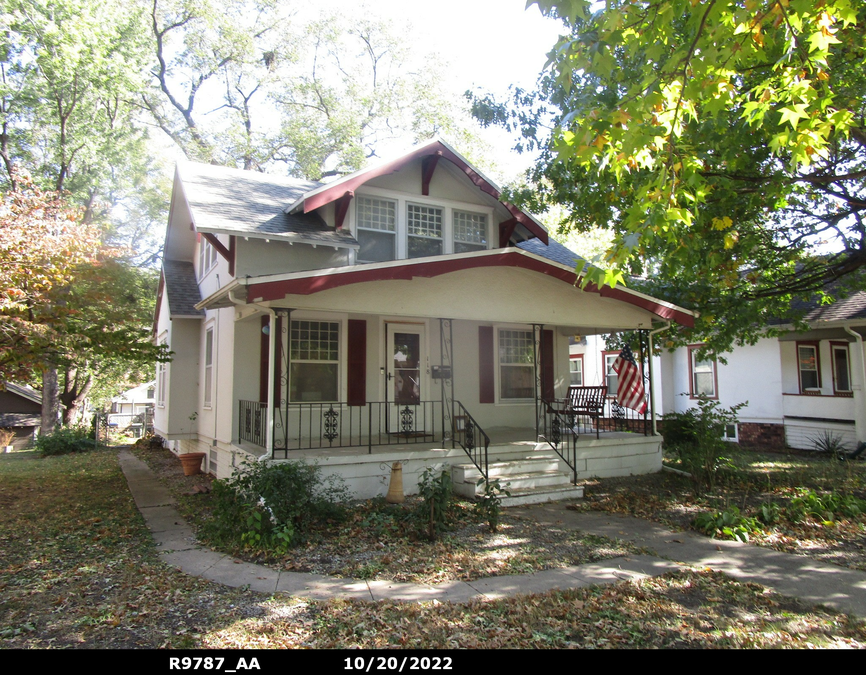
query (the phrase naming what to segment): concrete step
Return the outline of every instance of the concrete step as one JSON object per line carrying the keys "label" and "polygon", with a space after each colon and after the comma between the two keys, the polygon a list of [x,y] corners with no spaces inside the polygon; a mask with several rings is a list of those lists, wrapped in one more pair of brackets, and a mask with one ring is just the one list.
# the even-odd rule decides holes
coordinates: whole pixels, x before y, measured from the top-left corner
{"label": "concrete step", "polygon": [[[489,479],[497,479],[506,480],[512,475],[530,472],[558,471],[562,469],[561,461],[558,457],[540,456],[525,456],[511,460],[490,462],[488,466]],[[452,467],[452,482],[476,482],[481,477],[481,473],[474,464],[460,464]]]}
{"label": "concrete step", "polygon": [[581,499],[584,495],[584,486],[576,486],[569,484],[556,487],[508,490],[512,494],[508,497],[504,496],[500,499],[501,506],[512,506],[533,504],[572,499]]}

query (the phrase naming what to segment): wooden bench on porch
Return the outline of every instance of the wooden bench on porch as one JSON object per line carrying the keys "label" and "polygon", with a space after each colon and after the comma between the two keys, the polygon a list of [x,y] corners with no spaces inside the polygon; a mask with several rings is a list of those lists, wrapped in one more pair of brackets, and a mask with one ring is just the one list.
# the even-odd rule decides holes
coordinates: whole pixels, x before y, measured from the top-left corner
{"label": "wooden bench on porch", "polygon": [[596,420],[596,434],[599,439],[599,425],[598,420],[603,416],[607,393],[606,385],[598,386],[585,386],[571,385],[568,390],[568,394],[561,407],[554,408],[557,413],[568,416],[570,424],[576,417],[586,417]]}

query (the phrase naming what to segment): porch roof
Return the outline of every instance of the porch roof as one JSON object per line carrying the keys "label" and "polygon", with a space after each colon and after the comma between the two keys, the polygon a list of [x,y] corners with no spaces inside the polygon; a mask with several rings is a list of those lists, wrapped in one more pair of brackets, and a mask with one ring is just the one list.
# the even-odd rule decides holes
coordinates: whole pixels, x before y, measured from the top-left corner
{"label": "porch roof", "polygon": [[579,290],[574,268],[516,248],[507,248],[478,252],[376,263],[302,272],[236,279],[197,305],[206,309],[229,307],[235,304],[267,304],[271,306],[343,311],[508,321],[534,322],[561,325],[598,327],[598,332],[650,327],[653,319],[674,321],[688,327],[694,324],[694,313],[670,303],[621,286],[614,288],[591,285]]}

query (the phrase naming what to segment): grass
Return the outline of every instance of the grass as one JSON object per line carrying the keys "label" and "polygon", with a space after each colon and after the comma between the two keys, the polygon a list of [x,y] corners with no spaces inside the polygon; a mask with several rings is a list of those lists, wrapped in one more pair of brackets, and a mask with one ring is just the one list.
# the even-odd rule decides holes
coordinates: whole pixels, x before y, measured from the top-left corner
{"label": "grass", "polygon": [[696,647],[866,647],[866,628],[843,615],[780,596],[754,584],[739,583],[715,572],[683,571],[643,581],[465,604],[335,601],[321,602],[260,594],[242,589],[232,589],[181,574],[160,562],[142,520],[134,506],[116,459],[116,450],[104,449],[84,454],[42,459],[30,452],[0,461],[0,648],[257,648],[411,647],[429,649],[473,648]]}
{"label": "grass", "polygon": [[[769,502],[778,504],[783,513],[792,500],[807,490],[822,494],[837,493],[866,499],[866,461],[843,461],[821,454],[793,451],[783,453],[741,450],[732,445],[731,454],[734,468],[722,472],[717,489],[700,497],[693,496],[689,478],[666,472],[651,475],[591,481],[586,485],[586,501],[577,508],[600,510],[632,515],[658,521],[679,529],[687,529],[699,513],[736,507],[747,517],[757,517],[762,504]],[[866,570],[866,518],[838,519],[830,525],[810,517],[798,523],[783,517],[777,524],[750,535],[751,542],[785,552],[799,554],[855,569]]]}

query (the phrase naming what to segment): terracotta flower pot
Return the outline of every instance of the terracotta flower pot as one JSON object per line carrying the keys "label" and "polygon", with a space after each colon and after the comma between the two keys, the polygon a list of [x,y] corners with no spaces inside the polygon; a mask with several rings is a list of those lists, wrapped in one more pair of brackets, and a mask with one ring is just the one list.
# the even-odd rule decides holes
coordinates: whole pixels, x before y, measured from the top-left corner
{"label": "terracotta flower pot", "polygon": [[183,465],[184,475],[189,476],[195,475],[201,473],[201,464],[204,457],[206,456],[204,452],[195,452],[178,455]]}

